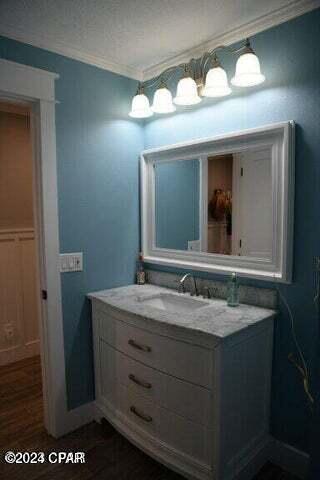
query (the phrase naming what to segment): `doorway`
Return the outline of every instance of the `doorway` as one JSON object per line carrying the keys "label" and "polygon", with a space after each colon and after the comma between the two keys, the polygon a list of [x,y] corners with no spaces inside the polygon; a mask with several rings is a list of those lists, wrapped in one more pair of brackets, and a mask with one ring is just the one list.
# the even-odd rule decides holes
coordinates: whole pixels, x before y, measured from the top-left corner
{"label": "doorway", "polygon": [[34,167],[35,175],[34,182],[36,199],[35,204],[39,207],[35,220],[36,230],[39,234],[39,246],[37,250],[40,254],[39,263],[39,279],[43,295],[40,300],[41,306],[39,337],[41,360],[41,374],[42,384],[45,428],[50,435],[57,438],[91,421],[94,417],[94,410],[91,403],[69,410],[67,403],[66,369],[64,346],[62,306],[61,292],[58,205],[55,114],[56,110],[55,82],[60,78],[57,73],[25,65],[0,58],[0,99],[16,103],[27,103],[31,110],[30,122],[32,137]]}
{"label": "doorway", "polygon": [[39,317],[40,313],[39,302],[40,287],[37,274],[37,260],[34,204],[32,144],[30,126],[30,108],[26,105],[21,105],[0,101],[0,261],[0,367],[5,366],[21,360],[39,355]]}
{"label": "doorway", "polygon": [[35,171],[31,125],[31,106],[26,102],[0,101],[0,278],[0,377],[1,399],[1,418],[6,427],[5,440],[10,445],[11,436],[20,431],[20,438],[22,432],[35,427],[44,428],[43,400],[41,372],[40,343],[40,331],[41,309],[39,268],[39,235],[36,222],[38,206],[35,191]]}

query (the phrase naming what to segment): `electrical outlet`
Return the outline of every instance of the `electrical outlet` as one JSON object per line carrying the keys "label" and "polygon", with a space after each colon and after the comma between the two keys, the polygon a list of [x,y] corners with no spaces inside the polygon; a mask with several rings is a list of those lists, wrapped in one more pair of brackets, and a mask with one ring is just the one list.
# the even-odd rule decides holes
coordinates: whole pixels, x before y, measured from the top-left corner
{"label": "electrical outlet", "polygon": [[191,241],[188,241],[188,250],[191,251],[200,251],[200,240],[195,240]]}
{"label": "electrical outlet", "polygon": [[83,255],[82,251],[77,253],[70,253],[60,254],[60,271],[61,273],[72,272],[78,272],[83,270]]}
{"label": "electrical outlet", "polygon": [[5,324],[3,328],[4,328],[5,335],[7,340],[11,340],[14,335],[14,328],[12,324],[8,323],[9,324]]}

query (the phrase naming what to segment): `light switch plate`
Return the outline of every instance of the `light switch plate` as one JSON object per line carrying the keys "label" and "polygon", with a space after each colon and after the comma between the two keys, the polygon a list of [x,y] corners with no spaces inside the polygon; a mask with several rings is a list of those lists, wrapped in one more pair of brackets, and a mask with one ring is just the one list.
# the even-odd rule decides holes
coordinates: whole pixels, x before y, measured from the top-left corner
{"label": "light switch plate", "polygon": [[83,270],[83,254],[82,252],[79,252],[75,253],[68,253],[60,254],[60,271],[61,273],[72,272],[78,272]]}
{"label": "light switch plate", "polygon": [[188,241],[188,250],[191,251],[200,251],[200,240],[195,240],[191,241]]}

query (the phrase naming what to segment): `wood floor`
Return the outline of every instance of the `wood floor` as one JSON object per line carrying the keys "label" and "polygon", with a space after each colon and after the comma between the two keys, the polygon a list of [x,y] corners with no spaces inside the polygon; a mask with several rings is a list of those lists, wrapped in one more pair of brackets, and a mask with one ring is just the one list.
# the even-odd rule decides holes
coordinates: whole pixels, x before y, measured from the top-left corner
{"label": "wood floor", "polygon": [[[94,422],[58,440],[51,438],[46,432],[43,425],[42,396],[41,387],[41,370],[39,356],[0,368],[0,478],[4,480],[67,480],[183,480],[182,477],[167,469],[150,458],[132,445],[120,435],[106,422],[101,425]],[[11,465],[4,463],[3,454],[8,450],[17,451],[42,451],[46,453],[53,451],[81,451],[85,452],[86,463],[62,465],[48,463],[28,465]],[[255,480],[298,480],[277,467],[267,464],[258,475]]]}

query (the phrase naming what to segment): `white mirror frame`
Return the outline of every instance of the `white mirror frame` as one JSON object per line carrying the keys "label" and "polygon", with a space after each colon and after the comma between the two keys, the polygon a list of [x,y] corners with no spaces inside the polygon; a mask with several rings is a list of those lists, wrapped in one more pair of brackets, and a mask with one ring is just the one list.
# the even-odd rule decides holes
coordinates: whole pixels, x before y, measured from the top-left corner
{"label": "white mirror frame", "polygon": [[[224,274],[235,272],[246,277],[290,283],[292,276],[294,201],[294,121],[288,121],[233,133],[143,151],[141,155],[142,246],[143,255],[145,262],[184,269],[189,269]],[[271,259],[264,259],[190,251],[185,251],[157,248],[155,242],[155,198],[154,163],[178,160],[200,159],[200,191],[204,192],[204,182],[206,178],[205,164],[209,156],[238,152],[242,152],[249,149],[271,147],[272,157],[273,238]],[[200,225],[206,225],[207,219],[207,204],[203,193],[200,203]],[[205,239],[200,235],[200,242],[204,245]]]}

